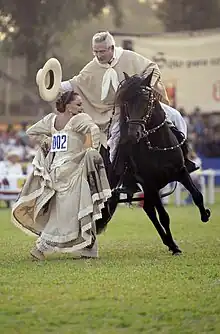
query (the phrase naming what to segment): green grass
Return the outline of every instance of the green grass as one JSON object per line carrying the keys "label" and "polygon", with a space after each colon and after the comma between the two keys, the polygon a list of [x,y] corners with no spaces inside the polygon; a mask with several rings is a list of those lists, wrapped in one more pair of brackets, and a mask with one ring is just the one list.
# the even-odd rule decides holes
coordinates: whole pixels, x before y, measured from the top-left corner
{"label": "green grass", "polygon": [[137,208],[131,209],[124,207],[119,208],[106,233],[99,237],[100,251],[100,260],[72,260],[69,255],[54,255],[44,262],[31,262],[29,251],[35,240],[26,236],[10,223],[10,211],[5,209],[0,210],[0,236],[0,332],[4,334],[48,333],[65,334],[69,333],[84,334],[155,333],[220,333],[220,227],[218,202],[212,208],[212,218],[209,224],[200,223],[198,210],[193,206],[181,208],[167,206],[172,220],[171,224],[173,235],[183,252],[183,256],[173,257],[159,239],[156,231],[142,210]]}

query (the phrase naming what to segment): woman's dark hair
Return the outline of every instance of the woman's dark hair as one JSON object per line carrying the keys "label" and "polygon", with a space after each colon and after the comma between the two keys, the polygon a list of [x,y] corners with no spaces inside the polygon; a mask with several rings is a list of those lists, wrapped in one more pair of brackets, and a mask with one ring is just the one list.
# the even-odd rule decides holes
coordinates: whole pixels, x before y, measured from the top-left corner
{"label": "woman's dark hair", "polygon": [[73,91],[63,93],[57,100],[56,103],[56,108],[58,112],[63,113],[65,112],[66,106],[68,104],[75,100],[78,95],[79,97],[79,94]]}

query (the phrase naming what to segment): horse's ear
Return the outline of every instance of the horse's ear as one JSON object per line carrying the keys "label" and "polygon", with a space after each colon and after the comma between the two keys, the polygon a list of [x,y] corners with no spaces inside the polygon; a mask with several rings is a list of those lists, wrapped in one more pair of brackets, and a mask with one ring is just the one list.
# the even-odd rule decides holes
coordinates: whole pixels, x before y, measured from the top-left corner
{"label": "horse's ear", "polygon": [[131,77],[125,72],[123,72],[125,77],[125,80],[127,80]]}
{"label": "horse's ear", "polygon": [[154,71],[153,69],[152,71],[148,76],[143,79],[142,84],[143,86],[147,87],[151,87],[151,83]]}

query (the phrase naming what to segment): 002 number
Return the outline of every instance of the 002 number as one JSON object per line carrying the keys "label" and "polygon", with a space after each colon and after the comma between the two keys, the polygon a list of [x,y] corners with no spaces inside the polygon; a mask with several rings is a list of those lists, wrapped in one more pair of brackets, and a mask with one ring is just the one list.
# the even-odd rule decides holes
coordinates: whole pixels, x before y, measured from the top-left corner
{"label": "002 number", "polygon": [[52,152],[61,151],[66,151],[67,149],[67,135],[65,134],[54,134],[52,139],[52,143],[51,150]]}

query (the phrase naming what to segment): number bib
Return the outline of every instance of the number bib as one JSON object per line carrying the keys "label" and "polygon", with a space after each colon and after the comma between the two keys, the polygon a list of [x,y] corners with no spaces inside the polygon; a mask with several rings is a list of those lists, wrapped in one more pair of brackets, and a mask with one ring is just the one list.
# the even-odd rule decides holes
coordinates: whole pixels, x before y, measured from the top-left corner
{"label": "number bib", "polygon": [[68,150],[68,135],[65,133],[54,133],[52,137],[51,152],[63,152]]}

